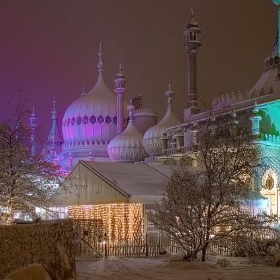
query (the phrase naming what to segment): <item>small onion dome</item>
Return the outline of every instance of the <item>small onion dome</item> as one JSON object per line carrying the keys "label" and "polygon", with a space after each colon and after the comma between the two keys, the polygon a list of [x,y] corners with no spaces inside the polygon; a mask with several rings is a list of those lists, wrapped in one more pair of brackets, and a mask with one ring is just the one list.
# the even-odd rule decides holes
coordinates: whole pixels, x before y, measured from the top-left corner
{"label": "small onion dome", "polygon": [[192,7],[191,10],[191,19],[186,25],[187,28],[192,28],[193,27],[198,28],[198,24],[194,19],[194,13]]}
{"label": "small onion dome", "polygon": [[171,90],[171,85],[169,85],[169,89],[165,94],[168,98],[168,106],[167,111],[164,117],[159,123],[147,130],[145,134],[144,133],[143,143],[146,151],[148,152],[149,156],[156,156],[161,154],[162,152],[162,145],[161,138],[164,132],[166,132],[166,129],[173,126],[180,124],[180,122],[177,118],[173,112],[172,103],[172,97],[175,93]]}
{"label": "small onion dome", "polygon": [[143,145],[143,136],[136,128],[134,124],[133,117],[133,112],[134,106],[130,105],[128,107],[130,120],[126,128],[122,133],[118,135],[113,139],[112,139],[108,145],[107,151],[110,159],[114,162],[121,162],[130,163],[137,162],[141,161],[145,159],[147,155]]}

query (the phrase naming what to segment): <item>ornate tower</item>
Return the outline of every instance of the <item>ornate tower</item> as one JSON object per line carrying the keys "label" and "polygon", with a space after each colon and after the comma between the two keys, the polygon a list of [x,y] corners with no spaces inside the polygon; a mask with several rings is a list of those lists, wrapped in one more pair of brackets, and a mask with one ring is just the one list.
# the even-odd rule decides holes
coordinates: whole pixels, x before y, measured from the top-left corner
{"label": "ornate tower", "polygon": [[37,127],[37,117],[34,110],[34,107],[33,107],[31,115],[29,120],[30,120],[31,137],[31,156],[34,156],[36,152],[36,148],[35,135],[35,131]]}
{"label": "ornate tower", "polygon": [[56,157],[58,153],[62,152],[61,151],[61,147],[63,143],[62,137],[61,137],[58,124],[57,117],[56,102],[54,97],[53,104],[53,108],[51,112],[51,125],[47,141],[46,143],[47,155],[48,160],[55,162],[57,161]]}
{"label": "ornate tower", "polygon": [[117,95],[117,135],[123,132],[124,130],[124,102],[123,95],[126,91],[125,84],[126,82],[125,77],[122,71],[122,67],[120,63],[118,75],[117,73],[116,78],[114,81],[115,82],[115,86],[114,90]]}
{"label": "ornate tower", "polygon": [[187,63],[187,105],[184,116],[186,122],[190,117],[191,115],[199,113],[200,109],[198,108],[197,95],[197,50],[201,45],[198,39],[198,34],[202,32],[198,27],[197,23],[194,19],[194,14],[192,9],[191,12],[191,20],[186,24],[186,28],[184,32],[185,38],[185,46],[187,50],[187,54],[188,58]]}

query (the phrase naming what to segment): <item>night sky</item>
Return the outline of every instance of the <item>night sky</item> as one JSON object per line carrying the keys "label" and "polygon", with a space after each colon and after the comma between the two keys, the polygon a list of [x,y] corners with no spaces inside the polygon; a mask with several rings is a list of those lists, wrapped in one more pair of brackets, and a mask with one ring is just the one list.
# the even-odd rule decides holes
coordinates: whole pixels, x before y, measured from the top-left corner
{"label": "night sky", "polygon": [[28,99],[27,106],[34,106],[41,126],[49,128],[53,97],[56,97],[60,121],[67,107],[80,95],[83,83],[88,91],[94,86],[97,76],[96,66],[99,43],[102,42],[105,82],[113,92],[113,81],[118,70],[118,64],[122,63],[127,82],[126,100],[141,94],[144,98],[144,106],[156,109],[161,116],[164,114],[167,102],[164,94],[170,81],[176,94],[174,98],[174,107],[177,115],[182,121],[184,108],[186,104],[186,53],[183,32],[185,25],[190,18],[190,7],[193,7],[196,19],[202,32],[199,38],[202,44],[198,52],[198,94],[201,101],[208,103],[211,99],[224,93],[251,88],[262,73],[265,58],[271,53],[277,28],[277,7],[267,0],[111,0],[0,0],[0,120],[11,115],[12,106],[6,104],[17,102],[19,93]]}

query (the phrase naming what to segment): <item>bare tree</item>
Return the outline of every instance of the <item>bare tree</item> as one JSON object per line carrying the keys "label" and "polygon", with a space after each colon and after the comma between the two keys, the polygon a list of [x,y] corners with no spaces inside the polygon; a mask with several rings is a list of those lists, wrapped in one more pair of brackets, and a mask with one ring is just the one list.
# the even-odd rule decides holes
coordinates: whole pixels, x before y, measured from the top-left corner
{"label": "bare tree", "polygon": [[272,219],[255,207],[254,201],[258,196],[252,187],[252,181],[253,169],[256,162],[257,151],[254,145],[252,136],[247,125],[238,124],[234,113],[230,118],[225,116],[217,120],[212,119],[195,127],[194,131],[198,132],[194,137],[194,142],[192,156],[195,154],[199,167],[175,166],[166,188],[166,193],[161,204],[157,205],[155,213],[150,215],[150,218],[157,228],[165,233],[171,238],[182,248],[187,251],[190,259],[197,258],[197,253],[202,252],[202,261],[205,261],[206,254],[209,244],[223,238],[233,238],[237,235],[244,234],[258,230],[269,225],[266,223]]}
{"label": "bare tree", "polygon": [[35,207],[48,207],[50,203],[54,201],[55,194],[61,177],[59,169],[51,163],[44,160],[44,158],[39,154],[32,155],[31,151],[32,141],[34,141],[34,135],[36,131],[31,129],[27,123],[27,113],[23,106],[20,104],[17,110],[15,118],[1,122],[0,127],[0,207],[1,221],[5,220],[9,223],[11,222],[15,211],[19,211],[30,214],[33,218],[35,215]]}

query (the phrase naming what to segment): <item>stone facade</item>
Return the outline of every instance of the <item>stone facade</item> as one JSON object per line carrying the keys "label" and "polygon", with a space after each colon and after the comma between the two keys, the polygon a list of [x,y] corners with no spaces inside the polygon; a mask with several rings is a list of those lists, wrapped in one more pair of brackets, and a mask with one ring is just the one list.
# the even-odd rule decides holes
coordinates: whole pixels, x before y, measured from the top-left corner
{"label": "stone facade", "polygon": [[66,220],[43,222],[32,224],[0,225],[0,279],[4,278],[8,273],[32,263],[41,263],[45,265],[55,279],[62,280],[62,271],[60,259],[57,248],[57,244],[62,245],[69,259],[70,266],[72,267],[75,276],[75,262],[73,240],[73,225],[72,220]]}

